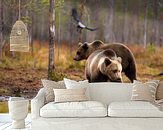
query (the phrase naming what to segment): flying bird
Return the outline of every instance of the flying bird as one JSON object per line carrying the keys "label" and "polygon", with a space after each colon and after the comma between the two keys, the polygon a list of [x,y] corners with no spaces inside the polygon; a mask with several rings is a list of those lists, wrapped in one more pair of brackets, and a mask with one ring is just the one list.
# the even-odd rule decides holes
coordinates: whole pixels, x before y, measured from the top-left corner
{"label": "flying bird", "polygon": [[76,9],[74,7],[72,10],[72,16],[77,23],[77,29],[80,33],[82,29],[86,29],[90,31],[94,31],[98,29],[96,28],[92,28],[88,27],[82,23]]}

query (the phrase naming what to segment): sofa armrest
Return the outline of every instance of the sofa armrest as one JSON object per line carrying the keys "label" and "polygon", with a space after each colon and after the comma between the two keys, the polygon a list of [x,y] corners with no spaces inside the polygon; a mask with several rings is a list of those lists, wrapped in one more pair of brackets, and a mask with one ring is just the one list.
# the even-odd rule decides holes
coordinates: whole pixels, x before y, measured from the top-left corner
{"label": "sofa armrest", "polygon": [[45,93],[44,88],[41,88],[36,96],[37,97],[34,97],[31,101],[31,117],[32,119],[36,119],[36,118],[40,117],[40,110],[43,105],[44,107],[45,101]]}

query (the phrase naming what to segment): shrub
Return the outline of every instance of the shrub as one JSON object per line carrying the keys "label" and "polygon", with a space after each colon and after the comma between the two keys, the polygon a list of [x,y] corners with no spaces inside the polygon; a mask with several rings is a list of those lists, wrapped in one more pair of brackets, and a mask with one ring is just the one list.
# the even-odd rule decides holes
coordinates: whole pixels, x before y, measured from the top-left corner
{"label": "shrub", "polygon": [[65,76],[63,73],[54,71],[50,71],[52,72],[49,72],[49,76],[51,80],[56,81],[58,81],[63,80],[63,79]]}

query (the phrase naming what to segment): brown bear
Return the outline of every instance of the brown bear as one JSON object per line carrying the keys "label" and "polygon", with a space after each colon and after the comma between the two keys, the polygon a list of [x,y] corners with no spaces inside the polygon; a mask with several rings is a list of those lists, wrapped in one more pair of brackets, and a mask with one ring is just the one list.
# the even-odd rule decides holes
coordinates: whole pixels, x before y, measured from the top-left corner
{"label": "brown bear", "polygon": [[86,62],[85,71],[86,77],[89,81],[90,82],[109,82],[107,81],[114,82],[122,82],[122,78],[121,73],[122,71],[121,58],[116,56],[115,52],[112,50],[110,49],[106,49],[108,50],[98,50],[93,52],[88,58]]}
{"label": "brown bear", "polygon": [[133,55],[133,54],[128,47],[120,43],[115,43],[105,44],[101,41],[100,40],[96,40],[96,41],[91,42],[93,43],[88,43],[86,42],[82,44],[83,43],[79,43],[79,47],[76,53],[76,57],[75,55],[74,60],[79,61],[85,59],[87,59],[91,53],[95,51],[96,50],[103,50],[110,49],[114,50],[117,56],[122,58],[122,70],[125,74],[130,80],[132,83],[134,79],[135,81],[136,79],[136,64],[135,59]]}

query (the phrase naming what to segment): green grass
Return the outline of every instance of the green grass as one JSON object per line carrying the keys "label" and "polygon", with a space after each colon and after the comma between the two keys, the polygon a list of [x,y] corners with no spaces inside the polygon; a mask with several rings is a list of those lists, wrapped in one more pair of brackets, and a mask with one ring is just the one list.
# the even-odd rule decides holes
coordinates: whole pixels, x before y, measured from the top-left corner
{"label": "green grass", "polygon": [[8,103],[6,102],[0,102],[0,113],[8,113]]}

